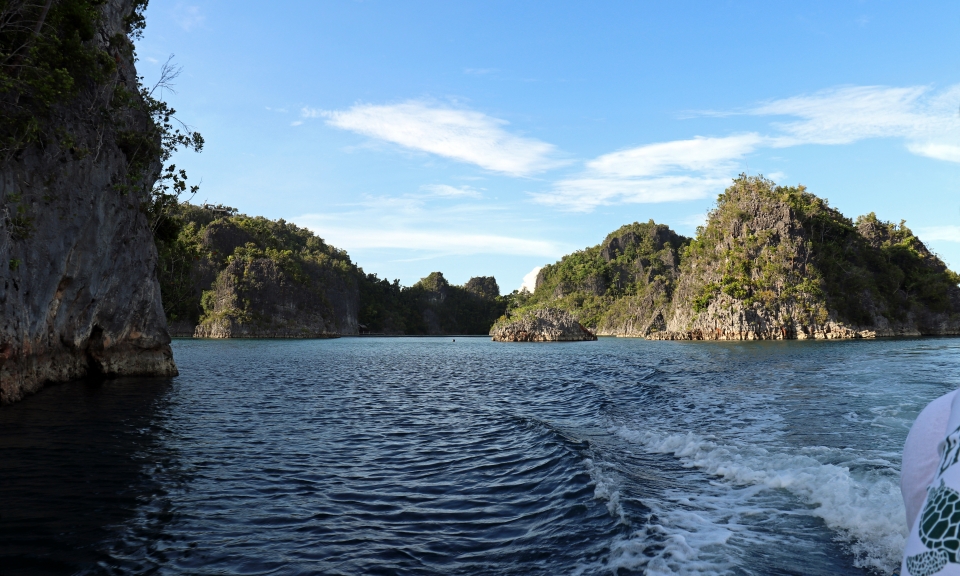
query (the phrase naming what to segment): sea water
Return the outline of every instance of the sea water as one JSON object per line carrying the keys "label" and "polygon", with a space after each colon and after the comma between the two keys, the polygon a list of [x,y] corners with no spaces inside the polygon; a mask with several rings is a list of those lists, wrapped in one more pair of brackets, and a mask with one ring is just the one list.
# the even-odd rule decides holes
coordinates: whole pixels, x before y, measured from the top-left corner
{"label": "sea water", "polygon": [[181,375],[171,380],[131,379],[54,385],[20,403],[0,408],[0,574],[886,574],[898,563],[907,531],[898,484],[902,445],[912,421],[927,402],[960,386],[960,338],[831,342],[692,343],[603,338],[594,343],[502,344],[483,338],[361,338],[304,341],[175,341],[173,347]]}

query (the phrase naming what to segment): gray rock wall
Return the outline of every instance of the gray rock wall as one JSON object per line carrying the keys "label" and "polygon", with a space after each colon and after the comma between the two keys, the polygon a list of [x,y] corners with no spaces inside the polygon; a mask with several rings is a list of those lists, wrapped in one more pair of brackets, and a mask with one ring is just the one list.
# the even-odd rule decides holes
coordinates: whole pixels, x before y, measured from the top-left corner
{"label": "gray rock wall", "polygon": [[[114,187],[127,175],[127,160],[109,123],[94,124],[89,118],[91,108],[109,102],[113,90],[106,89],[55,111],[55,120],[74,135],[77,147],[63,150],[54,142],[30,148],[0,166],[0,403],[14,402],[50,383],[95,375],[115,376],[126,375],[172,376],[176,373],[155,273],[157,254],[143,205],[147,199],[135,193],[122,193]],[[131,9],[129,0],[111,0],[103,6],[106,17],[96,40],[107,49],[108,39],[123,31],[122,19]],[[108,48],[119,63],[117,82],[136,92],[136,71],[122,49]],[[149,119],[135,118],[142,126]]]}
{"label": "gray rock wall", "polygon": [[355,283],[331,270],[325,269],[317,265],[305,266],[304,274],[309,276],[309,282],[297,282],[275,262],[265,257],[248,261],[237,257],[221,272],[213,286],[213,314],[197,327],[194,336],[200,338],[323,338],[357,334],[358,295]]}

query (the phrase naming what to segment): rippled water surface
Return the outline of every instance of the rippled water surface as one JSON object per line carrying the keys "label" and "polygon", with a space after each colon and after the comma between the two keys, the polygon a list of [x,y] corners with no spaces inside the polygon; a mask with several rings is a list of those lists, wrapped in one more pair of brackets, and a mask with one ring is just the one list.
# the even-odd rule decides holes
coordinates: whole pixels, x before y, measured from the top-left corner
{"label": "rippled water surface", "polygon": [[898,484],[901,448],[912,419],[929,400],[960,386],[960,339],[926,339],[861,342],[686,343],[617,339],[561,344],[499,344],[480,338],[348,338],[306,341],[174,341],[181,376],[172,380],[132,379],[53,386],[19,404],[0,408],[0,574],[857,574],[886,573],[898,560],[906,530]]}

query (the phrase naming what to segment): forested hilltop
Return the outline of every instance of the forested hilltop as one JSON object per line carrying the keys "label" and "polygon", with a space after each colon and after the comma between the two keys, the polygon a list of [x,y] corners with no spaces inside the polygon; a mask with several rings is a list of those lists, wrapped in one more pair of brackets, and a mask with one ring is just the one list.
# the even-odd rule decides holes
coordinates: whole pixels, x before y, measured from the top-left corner
{"label": "forested hilltop", "polygon": [[238,337],[324,337],[368,333],[403,334],[486,334],[497,317],[504,313],[509,297],[502,297],[494,277],[474,277],[462,286],[451,285],[440,272],[434,272],[408,288],[364,272],[344,251],[330,245],[306,229],[284,221],[244,215],[229,207],[180,204],[171,210],[155,233],[159,256],[158,274],[167,320],[173,335],[223,338]]}
{"label": "forested hilltop", "polygon": [[609,234],[601,244],[565,256],[557,263],[543,267],[538,274],[535,292],[522,302],[522,309],[548,307],[559,308],[573,313],[581,323],[601,335],[628,334],[644,334],[649,331],[659,312],[669,304],[677,280],[681,254],[691,240],[652,220],[646,223],[628,224]]}
{"label": "forested hilltop", "polygon": [[960,334],[960,279],[904,225],[881,221],[873,213],[851,220],[803,187],[779,186],[766,178],[741,175],[722,195],[694,239],[688,239],[655,222],[628,225],[607,236],[601,244],[567,256],[539,272],[535,292],[497,323],[501,326],[529,309],[552,307],[572,312],[583,325],[602,334],[667,339],[731,339],[850,338],[901,335]]}

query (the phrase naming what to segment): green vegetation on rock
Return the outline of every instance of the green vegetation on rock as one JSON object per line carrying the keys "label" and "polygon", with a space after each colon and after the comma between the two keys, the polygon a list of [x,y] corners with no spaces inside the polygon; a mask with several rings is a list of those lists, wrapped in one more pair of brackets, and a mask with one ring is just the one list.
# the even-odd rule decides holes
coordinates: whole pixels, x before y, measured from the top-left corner
{"label": "green vegetation on rock", "polygon": [[[40,2],[25,0],[1,0],[0,5],[0,92],[4,97],[0,98],[0,153],[5,161],[28,144],[51,140],[72,144],[72,139],[64,125],[54,121],[55,107],[78,97],[83,90],[102,84],[116,71],[117,63],[112,55],[93,41],[102,16],[103,0],[65,0]],[[124,36],[110,40],[113,46],[129,44]],[[146,2],[136,8],[140,15]]]}
{"label": "green vegetation on rock", "polygon": [[873,213],[851,220],[801,186],[779,186],[764,177],[740,175],[721,196],[692,241],[654,223],[628,225],[608,235],[602,244],[569,255],[540,271],[535,291],[509,313],[516,316],[529,309],[552,307],[572,312],[581,323],[600,333],[658,338],[828,338],[872,335],[960,333],[960,279],[902,223],[881,222]]}
{"label": "green vegetation on rock", "polygon": [[669,302],[677,276],[680,254],[690,240],[651,220],[646,223],[636,223],[625,225],[608,235],[601,244],[565,256],[557,263],[545,266],[538,275],[535,292],[518,305],[518,312],[526,309],[549,307],[572,312],[583,325],[601,333],[634,333],[646,331],[659,313]]}
{"label": "green vegetation on rock", "polygon": [[723,306],[762,310],[768,314],[788,312],[789,317],[777,321],[818,327],[832,321],[854,326],[877,326],[879,317],[890,323],[905,322],[911,314],[948,313],[955,309],[950,297],[960,280],[902,223],[882,222],[872,213],[853,221],[801,186],[779,186],[766,178],[741,176],[719,198],[706,223],[686,250],[681,271],[684,281],[678,306],[691,308],[697,314],[708,312],[712,303],[722,296]]}
{"label": "green vegetation on rock", "polygon": [[175,237],[156,236],[160,258],[158,270],[165,310],[174,334],[189,335],[200,324],[202,334],[213,331],[273,336],[366,333],[409,334],[485,334],[507,306],[507,298],[501,297],[495,278],[474,277],[464,286],[450,285],[440,272],[432,273],[409,288],[367,273],[353,263],[347,253],[328,244],[308,230],[284,221],[243,215],[228,207],[200,207],[180,202],[168,217],[177,232]]}
{"label": "green vegetation on rock", "polygon": [[[163,66],[159,82],[151,88],[144,86],[132,67],[125,64],[135,60],[133,38],[140,38],[145,25],[144,13],[149,0],[131,0],[126,7],[110,5],[106,0],[0,0],[0,162],[9,162],[35,144],[47,153],[59,154],[65,162],[100,154],[106,136],[111,135],[127,159],[127,176],[114,184],[118,192],[147,191],[152,199],[147,205],[155,228],[166,211],[187,188],[187,173],[168,162],[176,149],[185,148],[200,151],[204,143],[202,136],[176,119],[176,111],[160,98],[158,93],[170,88],[180,70],[169,63]],[[126,33],[115,33],[104,46],[96,38],[105,17],[121,16]],[[91,133],[99,135],[96,141],[85,136]],[[127,10],[123,13],[105,15],[114,10]]]}

